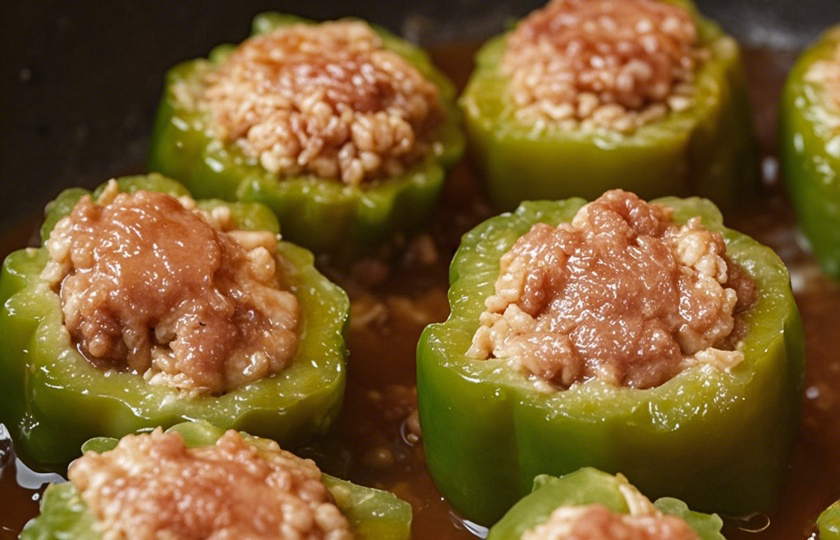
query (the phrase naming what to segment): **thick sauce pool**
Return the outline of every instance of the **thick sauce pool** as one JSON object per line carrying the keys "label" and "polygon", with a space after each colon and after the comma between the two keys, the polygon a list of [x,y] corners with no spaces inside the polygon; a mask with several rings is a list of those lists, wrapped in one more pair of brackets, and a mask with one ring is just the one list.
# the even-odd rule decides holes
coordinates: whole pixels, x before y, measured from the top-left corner
{"label": "thick sauce pool", "polygon": [[[449,310],[446,297],[448,264],[462,233],[492,214],[481,199],[475,174],[465,163],[456,170],[444,194],[443,205],[427,232],[405,242],[386,264],[376,260],[364,260],[347,273],[332,269],[322,260],[321,268],[347,289],[352,301],[352,321],[349,333],[348,387],[342,417],[332,435],[298,450],[313,459],[326,471],[359,483],[389,489],[410,502],[414,509],[414,539],[470,539],[478,528],[463,522],[439,496],[425,468],[422,447],[416,431],[415,346],[420,333],[427,323],[445,320]],[[773,247],[790,266],[794,290],[805,323],[807,369],[801,432],[793,454],[783,498],[773,512],[744,519],[726,519],[726,537],[731,539],[778,540],[806,539],[813,534],[813,523],[820,510],[840,496],[840,396],[840,363],[833,341],[840,319],[840,287],[824,276],[800,247],[790,207],[779,193],[778,165],[774,157],[776,116],[780,86],[794,56],[784,51],[748,50],[744,56],[757,128],[765,156],[763,166],[766,188],[759,200],[748,202],[727,223]],[[15,462],[4,431],[0,434],[0,538],[15,538],[26,521],[36,514],[42,483],[56,476],[37,476]],[[462,86],[470,70],[473,45],[436,50],[435,61]],[[25,244],[36,224],[28,223],[8,232],[15,242],[2,241],[0,255]]]}

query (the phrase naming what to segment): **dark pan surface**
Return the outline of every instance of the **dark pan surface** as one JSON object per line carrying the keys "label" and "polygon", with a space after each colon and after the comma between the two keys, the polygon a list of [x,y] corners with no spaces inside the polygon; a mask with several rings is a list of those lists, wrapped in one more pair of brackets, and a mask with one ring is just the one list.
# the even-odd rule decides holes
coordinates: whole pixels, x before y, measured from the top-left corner
{"label": "dark pan surface", "polygon": [[[509,1],[461,0],[350,2],[335,0],[304,2],[252,0],[219,0],[200,2],[86,0],[77,2],[15,0],[3,2],[0,11],[0,118],[3,124],[0,133],[0,227],[36,213],[64,187],[74,185],[93,186],[109,176],[142,170],[152,121],[166,69],[180,61],[204,55],[217,43],[241,41],[248,33],[252,15],[267,10],[286,11],[317,19],[354,15],[369,19],[426,45],[480,40],[500,30],[506,21],[522,15],[542,4],[542,0]],[[792,50],[802,47],[832,22],[840,21],[840,2],[833,0],[698,0],[701,10],[719,21],[742,42],[753,46]]]}
{"label": "dark pan surface", "polygon": [[[180,61],[204,55],[218,43],[241,41],[248,33],[252,15],[271,9],[323,20],[353,14],[370,19],[431,47],[438,64],[463,83],[474,44],[503,28],[505,21],[522,15],[541,4],[543,0],[505,3],[482,0],[431,0],[404,4],[396,2],[270,2],[253,0],[196,2],[95,0],[74,3],[43,0],[32,2],[0,2],[0,171],[0,255],[23,246],[37,223],[44,204],[66,186],[95,186],[110,176],[143,171],[151,127],[166,69]],[[833,338],[840,323],[840,286],[824,277],[798,245],[791,212],[780,194],[774,158],[779,87],[797,52],[827,27],[840,21],[840,0],[697,0],[702,12],[718,20],[745,45],[744,59],[757,132],[762,144],[767,188],[756,205],[746,201],[732,225],[776,249],[791,268],[798,302],[805,324],[808,365],[801,434],[791,460],[791,470],[781,507],[768,516],[726,523],[729,539],[783,540],[808,538],[817,512],[840,494],[840,372]],[[399,494],[415,496],[415,538],[472,539],[435,492],[423,464],[421,450],[402,441],[399,423],[378,421],[370,392],[391,388],[413,389],[414,346],[424,323],[446,318],[447,256],[457,244],[459,234],[490,211],[477,201],[475,178],[462,166],[450,181],[436,222],[429,226],[442,256],[431,267],[397,267],[385,281],[370,289],[353,282],[353,276],[334,276],[348,289],[355,308],[377,302],[391,309],[393,318],[380,326],[351,329],[349,347],[353,352],[345,410],[335,438],[307,450],[314,458],[339,448],[357,458],[348,475],[357,482],[404,490]],[[45,478],[27,476],[21,467],[15,470],[0,424],[0,539],[10,538],[37,509],[38,489]],[[376,443],[395,450],[398,465],[386,471],[365,465],[365,452]],[[399,487],[407,477],[414,485]]]}

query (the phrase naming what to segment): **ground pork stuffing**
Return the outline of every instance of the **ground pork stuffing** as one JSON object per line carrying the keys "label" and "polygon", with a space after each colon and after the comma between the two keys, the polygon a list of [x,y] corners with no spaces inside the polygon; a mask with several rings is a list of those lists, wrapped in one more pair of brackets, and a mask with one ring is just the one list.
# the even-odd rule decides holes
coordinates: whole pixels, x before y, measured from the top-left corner
{"label": "ground pork stuffing", "polygon": [[510,78],[510,93],[520,121],[543,128],[556,125],[568,130],[580,127],[585,129],[604,128],[621,132],[631,132],[643,125],[664,117],[671,111],[680,111],[691,107],[694,93],[695,69],[710,53],[698,44],[697,30],[691,14],[682,7],[657,0],[553,0],[544,8],[534,12],[523,20],[510,35],[501,65],[501,72]]}
{"label": "ground pork stuffing", "polygon": [[467,356],[478,359],[503,358],[510,364],[557,389],[595,378],[614,384],[646,389],[662,384],[687,367],[701,362],[726,370],[744,359],[736,345],[746,330],[738,314],[750,306],[754,296],[752,279],[738,266],[727,259],[723,237],[706,229],[698,217],[676,226],[668,206],[646,203],[631,193],[614,189],[581,209],[571,222],[558,225],[536,224],[502,256],[494,294],[488,298]]}
{"label": "ground pork stuffing", "polygon": [[629,514],[617,514],[600,504],[580,506],[562,506],[555,509],[547,521],[525,532],[521,540],[698,540],[698,536],[690,526],[680,518],[662,514],[647,497],[640,492],[620,473],[617,477],[619,484],[619,489],[624,498],[629,510]]}
{"label": "ground pork stuffing", "polygon": [[[838,111],[840,107],[840,45],[838,45],[829,59],[819,60],[812,65],[805,74],[805,80],[823,86],[826,101],[832,112],[823,116],[819,119],[833,128],[836,134],[840,129],[840,115]],[[836,136],[833,141],[835,153],[840,153],[840,140]]]}
{"label": "ground pork stuffing", "polygon": [[214,446],[187,449],[178,433],[163,433],[159,428],[150,434],[125,436],[114,450],[100,454],[89,452],[71,464],[67,474],[96,519],[96,527],[106,540],[206,539],[210,540],[257,539],[312,540],[344,540],[352,537],[347,520],[335,504],[321,480],[321,473],[313,461],[302,459],[280,449],[276,443],[266,441],[259,448],[247,442],[235,431],[227,431]]}
{"label": "ground pork stuffing", "polygon": [[248,39],[217,68],[209,68],[201,88],[176,88],[181,100],[210,112],[213,133],[226,142],[237,142],[247,156],[258,159],[264,168],[281,176],[312,174],[357,185],[364,181],[399,174],[430,151],[434,134],[442,118],[437,88],[401,56],[384,48],[381,38],[364,23],[356,21],[336,21],[316,25],[296,24]]}
{"label": "ground pork stuffing", "polygon": [[698,534],[684,521],[674,516],[661,515],[649,515],[635,516],[613,513],[604,505],[596,504],[579,507],[560,507],[553,512],[548,521],[523,533],[522,540],[699,540]]}
{"label": "ground pork stuffing", "polygon": [[98,204],[85,195],[69,215],[58,222],[45,245],[51,257],[41,276],[59,293],[66,327],[85,357],[103,369],[126,369],[145,376],[151,383],[171,386],[191,395],[219,394],[280,371],[296,352],[299,305],[295,296],[283,288],[277,266],[286,263],[276,252],[276,238],[271,232],[230,230],[230,211],[220,207],[210,213],[199,212],[191,199],[150,192],[120,193],[112,181]]}

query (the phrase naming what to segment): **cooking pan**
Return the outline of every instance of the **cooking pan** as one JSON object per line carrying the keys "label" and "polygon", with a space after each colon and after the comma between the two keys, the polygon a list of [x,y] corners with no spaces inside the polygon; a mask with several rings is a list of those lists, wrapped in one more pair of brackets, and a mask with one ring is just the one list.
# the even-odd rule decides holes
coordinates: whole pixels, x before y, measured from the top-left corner
{"label": "cooking pan", "polygon": [[[205,55],[217,43],[241,41],[248,34],[253,14],[269,10],[288,12],[319,20],[356,14],[439,51],[465,51],[544,2],[531,0],[512,2],[469,0],[351,3],[333,0],[306,3],[222,0],[195,2],[89,0],[75,3],[45,0],[4,2],[0,10],[0,180],[0,254],[29,243],[45,203],[66,186],[92,187],[112,176],[143,171],[149,136],[166,69],[180,61]],[[827,27],[840,21],[840,2],[833,0],[696,0],[701,12],[715,19],[744,45],[755,127],[762,146],[765,187],[758,201],[743,201],[752,208],[749,218],[737,224],[778,250],[791,267],[797,299],[805,321],[808,362],[802,433],[792,460],[792,468],[783,507],[769,514],[727,522],[728,537],[762,540],[808,538],[810,522],[822,507],[840,496],[840,394],[835,351],[829,346],[840,317],[840,289],[819,271],[797,241],[793,219],[780,188],[775,159],[776,109],[781,83],[797,52]],[[414,530],[417,538],[470,538],[469,527],[430,494],[418,504],[433,507],[415,513],[415,520],[426,520]],[[26,518],[34,509],[34,501],[10,507],[8,497],[25,498],[38,492],[15,489],[10,465],[0,472],[0,537],[13,537]],[[402,284],[386,283],[378,289],[357,294],[356,298],[420,297],[443,286],[439,281],[411,277]],[[400,332],[400,344],[359,340],[353,358],[377,355],[392,348],[410,364],[417,326]],[[410,368],[378,377],[374,384],[412,387]],[[475,190],[449,189],[445,203],[452,205],[454,197],[480,197]],[[386,483],[390,473],[357,473],[370,483]],[[446,248],[436,269],[445,286]],[[361,390],[354,391],[351,367],[349,399],[363,400]],[[18,481],[37,487],[38,478],[19,476]],[[466,64],[453,75],[462,82],[468,73]],[[432,302],[433,319],[447,314]]]}
{"label": "cooking pan", "polygon": [[[0,85],[0,177],[4,189],[0,200],[0,225],[4,227],[36,212],[62,188],[71,185],[94,186],[107,177],[142,169],[165,70],[180,61],[204,55],[220,42],[237,42],[247,35],[252,15],[267,10],[288,11],[318,20],[356,14],[427,45],[480,40],[500,30],[507,20],[521,16],[543,3],[538,0],[512,2],[473,0],[398,2],[343,2],[339,0],[308,2],[284,2],[220,0],[204,2],[122,1],[87,0],[83,2],[33,1],[4,2],[0,12],[0,50],[2,54]],[[719,21],[744,44],[754,47],[788,51],[802,47],[833,21],[840,21],[840,2],[833,0],[702,0],[698,2],[702,11]]]}

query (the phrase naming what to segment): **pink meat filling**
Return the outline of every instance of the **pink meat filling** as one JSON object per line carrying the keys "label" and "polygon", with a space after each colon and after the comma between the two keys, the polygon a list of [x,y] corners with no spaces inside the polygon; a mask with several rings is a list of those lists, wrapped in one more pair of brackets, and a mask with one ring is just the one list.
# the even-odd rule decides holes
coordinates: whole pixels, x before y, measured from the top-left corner
{"label": "pink meat filling", "polygon": [[706,363],[726,370],[744,359],[736,346],[745,329],[738,315],[752,303],[753,283],[743,270],[727,258],[722,236],[705,228],[697,217],[680,226],[674,223],[669,207],[647,203],[630,193],[614,189],[581,209],[571,222],[558,225],[535,224],[500,260],[501,271],[467,355],[476,359],[503,358],[538,379],[562,388],[597,377],[612,384],[643,388],[659,386],[693,364]]}
{"label": "pink meat filling", "polygon": [[150,192],[117,195],[115,185],[100,204],[84,196],[69,215],[57,223],[46,245],[52,259],[41,276],[59,291],[66,328],[85,355],[98,367],[131,370],[148,378],[153,383],[168,385],[195,394],[218,394],[280,371],[296,352],[299,308],[296,296],[282,288],[277,266],[285,264],[276,252],[277,239],[268,231],[222,231],[224,221],[230,221],[229,213],[220,208],[211,215],[196,211],[193,201]]}

